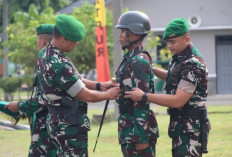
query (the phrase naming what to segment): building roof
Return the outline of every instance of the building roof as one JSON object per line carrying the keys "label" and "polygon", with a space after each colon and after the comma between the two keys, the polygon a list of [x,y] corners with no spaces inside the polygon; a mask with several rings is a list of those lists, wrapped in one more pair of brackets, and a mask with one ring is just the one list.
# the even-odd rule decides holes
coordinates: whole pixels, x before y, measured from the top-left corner
{"label": "building roof", "polygon": [[[58,13],[63,14],[71,14],[74,8],[79,8],[83,3],[88,2],[89,2],[89,3],[94,5],[96,0],[79,0],[66,7],[58,11]],[[112,2],[112,0],[105,0],[105,5],[106,5]]]}

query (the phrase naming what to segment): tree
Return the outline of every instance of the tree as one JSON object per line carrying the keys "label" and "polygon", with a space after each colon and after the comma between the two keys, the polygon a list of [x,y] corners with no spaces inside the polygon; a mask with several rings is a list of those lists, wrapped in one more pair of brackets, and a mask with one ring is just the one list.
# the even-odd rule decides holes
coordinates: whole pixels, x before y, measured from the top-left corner
{"label": "tree", "polygon": [[[21,87],[22,82],[20,78],[16,77],[4,77],[6,78],[2,78],[0,81],[1,87],[4,91],[4,92],[8,93],[10,97],[10,101],[12,101],[14,97],[14,92],[20,87]],[[9,100],[4,100],[7,101]]]}
{"label": "tree", "polygon": [[[95,25],[96,27],[95,18],[95,6],[91,5],[87,2],[86,2],[79,8],[75,8],[72,14],[74,16],[78,19],[83,22],[87,31],[86,38],[82,41],[80,43],[75,49],[73,52],[68,54],[71,58],[75,65],[78,65],[78,69],[80,73],[84,73],[87,74],[87,73],[90,69],[94,69],[96,67],[95,54]],[[113,38],[112,29],[113,21],[112,12],[106,9],[106,21],[107,35],[107,39],[110,66],[112,69],[112,64]]]}
{"label": "tree", "polygon": [[[8,0],[9,8],[9,13],[8,11],[9,17],[9,23],[13,23],[14,21],[14,16],[15,12],[28,12],[29,8],[30,5],[33,4],[36,6],[37,6],[38,10],[39,13],[43,12],[44,9],[49,7],[53,8],[54,12],[56,12],[65,7],[69,5],[75,1],[78,1],[76,0]],[[2,18],[0,18],[0,32],[2,29]],[[2,7],[0,7],[0,17],[2,17]],[[2,6],[2,1],[0,1],[0,6]]]}
{"label": "tree", "polygon": [[[9,54],[10,60],[20,65],[26,72],[26,74],[31,74],[35,73],[36,69],[36,64],[38,51],[36,47],[36,36],[35,27],[43,23],[55,23],[55,17],[54,12],[52,8],[46,8],[43,12],[39,13],[37,8],[33,3],[29,8],[29,13],[21,12],[17,12],[14,16],[15,22],[9,25],[8,30],[9,36],[9,40],[8,44],[9,48]],[[82,22],[83,22],[86,28],[86,36],[84,40],[78,45],[72,53],[67,54],[72,60],[77,67],[80,73],[87,73],[90,69],[94,69],[96,65],[95,64],[95,25],[96,27],[95,18],[95,7],[86,2],[79,8],[74,9],[72,15]],[[107,26],[108,51],[111,65],[112,65],[112,47],[113,49],[112,40],[112,13],[107,10],[106,22]]]}
{"label": "tree", "polygon": [[54,23],[55,21],[55,17],[53,9],[49,7],[39,14],[37,8],[34,4],[31,4],[29,8],[29,12],[27,13],[23,12],[19,12],[15,13],[14,18],[15,22],[9,25],[8,26],[8,30],[9,40],[8,44],[9,50],[9,57],[11,61],[15,63],[20,65],[20,67],[24,69],[26,73],[27,74],[31,74],[35,73],[36,69],[37,58],[38,54],[38,50],[36,44],[37,39],[35,27],[41,25],[39,24],[48,23]]}
{"label": "tree", "polygon": [[[166,69],[166,67],[171,59],[172,58],[172,54],[170,50],[169,50],[167,46],[165,46],[165,47],[159,50],[159,58],[158,56],[156,61],[153,60],[154,66],[159,68]],[[147,52],[151,52],[158,46],[162,46],[161,40],[159,36],[155,36],[151,33],[150,33],[147,38],[147,42],[145,46],[145,49],[149,51]],[[155,81],[155,91],[160,92],[162,92],[164,87],[165,82],[162,80],[158,78]],[[153,56],[152,53],[151,56]]]}

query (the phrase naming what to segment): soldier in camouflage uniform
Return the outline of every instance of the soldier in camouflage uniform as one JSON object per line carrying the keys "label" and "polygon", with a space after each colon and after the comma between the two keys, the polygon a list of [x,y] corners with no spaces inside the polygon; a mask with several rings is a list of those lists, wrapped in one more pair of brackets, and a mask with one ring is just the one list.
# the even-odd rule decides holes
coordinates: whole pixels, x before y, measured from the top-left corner
{"label": "soldier in camouflage uniform", "polygon": [[[188,29],[188,24],[186,20],[182,18],[178,18],[171,21],[166,28],[163,37],[173,55],[169,65],[168,71],[156,68],[154,68],[155,75],[166,81],[166,88],[167,94],[147,94],[147,100],[159,105],[168,107],[168,113],[170,114],[169,135],[172,140],[172,157],[201,157],[203,153],[207,153],[207,141],[210,125],[207,116],[207,112],[205,103],[207,96],[207,77],[208,73],[207,68],[200,54],[194,45],[190,41],[190,35]],[[138,89],[133,89],[134,91],[126,93],[128,98],[131,98],[136,101],[140,101],[143,94],[143,92]]]}
{"label": "soldier in camouflage uniform", "polygon": [[[17,102],[12,102],[5,107],[12,111],[17,111],[21,114],[22,118],[24,118],[28,117],[31,128],[31,142],[29,150],[29,157],[47,156],[52,157],[56,157],[56,150],[55,146],[49,137],[46,126],[46,120],[48,112],[47,108],[46,107],[42,108],[37,112],[34,114],[35,111],[37,111],[37,106],[43,105],[43,102],[40,102],[40,105],[38,105],[38,98],[37,98],[40,94],[40,90],[38,85],[37,85],[35,80],[34,88],[35,92],[35,95],[30,100]],[[40,50],[46,46],[49,41],[51,41],[53,32],[54,25],[50,24],[43,24],[37,27],[36,26],[37,38],[37,46],[39,50]]]}
{"label": "soldier in camouflage uniform", "polygon": [[124,157],[154,157],[156,153],[156,142],[159,135],[157,122],[155,116],[154,112],[150,110],[150,103],[146,99],[146,94],[143,100],[139,102],[135,102],[130,99],[124,98],[124,92],[130,90],[134,87],[137,87],[147,93],[154,92],[154,74],[152,70],[152,61],[149,53],[142,49],[142,43],[147,34],[149,33],[151,28],[150,21],[146,14],[136,11],[130,11],[121,15],[119,19],[118,24],[114,27],[121,30],[119,37],[120,43],[123,50],[127,49],[129,51],[124,54],[123,59],[116,73],[117,81],[120,85],[122,95],[116,100],[119,105],[118,130],[119,142],[121,145],[121,149]]}
{"label": "soldier in camouflage uniform", "polygon": [[116,98],[120,93],[120,87],[114,87],[109,89],[105,92],[100,92],[89,90],[88,88],[102,87],[98,83],[81,78],[77,70],[69,58],[63,53],[72,51],[86,35],[85,28],[82,23],[72,16],[62,14],[57,16],[56,21],[56,25],[55,27],[52,41],[48,44],[39,57],[38,62],[38,80],[42,91],[41,98],[48,107],[47,127],[49,135],[54,141],[60,157],[71,157],[75,156],[80,157],[88,157],[88,138],[87,133],[90,129],[90,124],[87,115],[87,102],[96,102],[104,100],[111,100]]}

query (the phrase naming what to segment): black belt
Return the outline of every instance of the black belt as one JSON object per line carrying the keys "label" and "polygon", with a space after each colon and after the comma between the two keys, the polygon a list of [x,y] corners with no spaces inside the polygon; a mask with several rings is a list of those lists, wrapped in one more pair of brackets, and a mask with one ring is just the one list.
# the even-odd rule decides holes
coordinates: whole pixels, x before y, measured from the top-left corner
{"label": "black belt", "polygon": [[180,109],[182,110],[169,108],[168,109],[167,111],[168,113],[171,117],[177,117],[179,116],[187,118],[195,118],[200,119],[202,114],[202,110],[205,110],[203,109],[198,108],[194,109]]}
{"label": "black belt", "polygon": [[118,107],[120,115],[121,114],[127,114],[134,115],[134,104],[122,104],[124,105],[119,105]]}
{"label": "black belt", "polygon": [[[60,114],[64,114],[64,112],[70,109],[72,109],[66,106],[48,106],[48,112],[51,114],[55,114],[59,115]],[[80,114],[87,114],[87,105],[82,105],[84,106],[78,106],[78,110]]]}
{"label": "black belt", "polygon": [[48,112],[48,110],[46,109],[41,110],[40,112],[36,113],[36,117],[39,118],[47,116]]}

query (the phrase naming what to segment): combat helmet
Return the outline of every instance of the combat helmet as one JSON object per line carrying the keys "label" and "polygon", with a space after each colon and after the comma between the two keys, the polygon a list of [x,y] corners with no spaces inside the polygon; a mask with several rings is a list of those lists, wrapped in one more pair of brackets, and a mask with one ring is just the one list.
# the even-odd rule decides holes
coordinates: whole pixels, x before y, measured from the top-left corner
{"label": "combat helmet", "polygon": [[137,34],[147,34],[149,33],[151,29],[151,25],[149,17],[144,13],[137,11],[129,11],[123,14],[119,17],[118,23],[115,27],[115,28],[120,29],[126,28],[130,30],[132,33]]}
{"label": "combat helmet", "polygon": [[[137,11],[129,11],[123,14],[119,17],[118,24],[114,27],[117,29],[128,29],[128,31],[126,31],[127,37],[126,41],[125,46],[122,47],[123,51],[124,50],[131,44],[135,44],[139,41],[144,39],[144,38],[151,30],[151,25],[149,17],[144,13]],[[141,38],[135,41],[130,42],[129,39],[129,31],[130,31],[135,34],[140,35],[141,35]]]}

